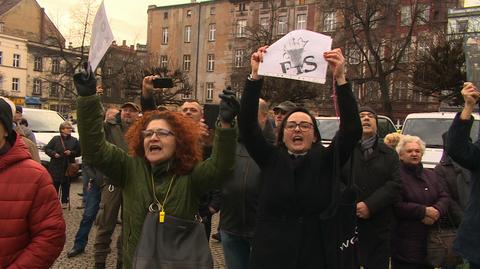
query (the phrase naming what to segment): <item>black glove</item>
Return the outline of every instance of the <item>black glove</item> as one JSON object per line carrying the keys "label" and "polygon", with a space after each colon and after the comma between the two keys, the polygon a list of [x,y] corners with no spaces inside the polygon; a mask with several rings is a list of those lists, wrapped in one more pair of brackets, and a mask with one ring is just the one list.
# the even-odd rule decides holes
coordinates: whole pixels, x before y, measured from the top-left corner
{"label": "black glove", "polygon": [[90,66],[89,66],[85,69],[86,70],[79,73],[76,73],[73,77],[74,84],[77,90],[78,95],[83,96],[90,96],[96,94],[96,80],[95,76],[92,71]]}
{"label": "black glove", "polygon": [[219,107],[219,117],[218,115],[219,120],[224,122],[227,123],[232,123],[234,119],[238,114],[240,110],[240,104],[236,97],[235,92],[233,91],[229,88],[223,90],[223,93],[219,95],[221,99]]}

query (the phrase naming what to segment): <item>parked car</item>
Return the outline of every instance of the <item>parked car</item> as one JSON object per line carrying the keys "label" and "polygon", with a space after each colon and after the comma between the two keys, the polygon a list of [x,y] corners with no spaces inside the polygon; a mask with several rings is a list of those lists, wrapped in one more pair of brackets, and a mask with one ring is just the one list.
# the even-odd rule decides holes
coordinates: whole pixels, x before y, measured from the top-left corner
{"label": "parked car", "polygon": [[[59,135],[59,127],[61,123],[65,121],[65,120],[58,112],[50,110],[27,108],[23,108],[23,117],[28,121],[29,127],[34,133],[39,151],[41,162],[47,168],[50,161],[50,157],[45,153],[44,148],[48,143],[54,136]],[[71,135],[78,139],[78,133],[74,131]],[[76,159],[81,163],[81,159],[80,157]]]}
{"label": "parked car", "polygon": [[[410,135],[419,136],[426,144],[426,149],[422,162],[425,168],[434,168],[439,162],[443,153],[443,147],[442,134],[446,132],[449,129],[456,114],[455,112],[434,112],[430,113],[414,113],[407,115],[406,119],[405,119],[401,133]],[[471,134],[472,141],[476,141],[478,137],[480,118],[477,113],[474,113],[474,123],[472,127]]]}
{"label": "parked car", "polygon": [[[317,124],[319,129],[322,140],[322,144],[326,145],[326,146],[330,144],[337,131],[339,128],[339,117],[316,117]],[[394,132],[398,132],[394,124],[390,118],[382,115],[378,115],[378,134],[380,138],[384,138],[388,134]]]}

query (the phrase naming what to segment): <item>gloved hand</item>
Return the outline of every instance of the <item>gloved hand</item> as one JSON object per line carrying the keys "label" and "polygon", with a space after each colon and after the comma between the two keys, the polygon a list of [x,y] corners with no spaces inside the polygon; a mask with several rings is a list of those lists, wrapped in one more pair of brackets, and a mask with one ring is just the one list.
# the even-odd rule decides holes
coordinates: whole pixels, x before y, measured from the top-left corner
{"label": "gloved hand", "polygon": [[221,99],[219,107],[219,117],[218,115],[219,120],[224,122],[227,123],[232,123],[234,119],[238,114],[240,110],[240,104],[236,97],[235,92],[228,87],[227,89],[223,90],[223,93],[219,95]]}
{"label": "gloved hand", "polygon": [[84,72],[76,73],[73,77],[74,84],[77,90],[78,95],[83,96],[90,96],[96,94],[96,80],[95,76],[92,71],[90,66],[86,67]]}

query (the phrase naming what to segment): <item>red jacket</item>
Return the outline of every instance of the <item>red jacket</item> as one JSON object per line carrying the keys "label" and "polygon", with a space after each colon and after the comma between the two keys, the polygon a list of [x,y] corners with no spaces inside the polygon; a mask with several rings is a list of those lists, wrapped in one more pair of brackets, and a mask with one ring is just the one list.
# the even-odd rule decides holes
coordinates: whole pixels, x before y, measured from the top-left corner
{"label": "red jacket", "polygon": [[31,159],[27,148],[19,136],[12,148],[0,157],[0,269],[34,268],[39,269],[50,268],[63,249],[66,237],[65,232],[66,227],[62,212],[52,180],[45,168]]}

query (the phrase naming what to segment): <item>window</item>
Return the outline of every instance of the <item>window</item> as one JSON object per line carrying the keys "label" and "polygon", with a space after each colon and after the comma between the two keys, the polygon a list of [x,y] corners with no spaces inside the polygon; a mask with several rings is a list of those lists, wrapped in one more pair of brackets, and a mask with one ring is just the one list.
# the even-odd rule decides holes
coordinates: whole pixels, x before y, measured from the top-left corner
{"label": "window", "polygon": [[168,12],[164,12],[164,19],[168,19]]}
{"label": "window", "polygon": [[66,82],[65,84],[64,93],[64,97],[69,98],[73,97],[72,96],[72,92],[75,90],[72,88],[72,84],[70,82]]}
{"label": "window", "polygon": [[185,25],[184,38],[184,42],[186,43],[190,43],[191,41],[191,37],[192,29],[190,25],[186,26]]}
{"label": "window", "polygon": [[331,32],[335,31],[336,25],[336,12],[332,11],[333,12],[325,12],[324,15],[324,24],[323,31],[326,32]]}
{"label": "window", "polygon": [[187,10],[186,16],[189,17],[193,16],[192,15],[192,11],[191,10]]}
{"label": "window", "polygon": [[13,54],[13,67],[20,67],[20,55],[18,54]]}
{"label": "window", "polygon": [[20,85],[20,79],[18,78],[12,78],[12,91],[19,91]]}
{"label": "window", "polygon": [[112,97],[112,89],[113,88],[110,87],[106,88],[105,93],[106,96],[108,97]]}
{"label": "window", "polygon": [[428,45],[427,41],[423,40],[421,40],[417,42],[417,54],[419,55],[423,55],[427,53],[429,49],[429,45]]}
{"label": "window", "polygon": [[[400,60],[401,63],[408,63],[410,60],[410,56],[411,50],[410,52],[410,47],[411,46],[407,45]],[[398,53],[400,53],[400,48],[398,48]]]}
{"label": "window", "polygon": [[279,16],[278,19],[278,25],[277,34],[282,35],[282,34],[286,34],[288,29],[287,24],[287,17],[285,16]]}
{"label": "window", "polygon": [[410,6],[402,6],[401,9],[401,17],[400,22],[401,26],[407,26],[411,24],[412,23],[412,19],[411,8]]}
{"label": "window", "polygon": [[183,58],[183,70],[186,71],[190,71],[191,65],[191,55],[184,55]]}
{"label": "window", "polygon": [[160,58],[160,67],[166,69],[168,64],[168,59],[166,55],[162,55]]}
{"label": "window", "polygon": [[306,29],[307,19],[307,15],[305,14],[299,14],[298,16],[297,14],[296,29]]}
{"label": "window", "polygon": [[32,94],[37,95],[41,95],[42,91],[42,81],[39,79],[34,79],[33,82],[33,89]]}
{"label": "window", "polygon": [[260,20],[260,25],[264,31],[268,31],[269,29],[270,22],[268,17],[261,17]]}
{"label": "window", "polygon": [[52,73],[55,74],[61,73],[60,72],[60,63],[59,59],[52,59]]}
{"label": "window", "polygon": [[42,57],[40,56],[35,56],[34,61],[34,71],[42,71],[43,67],[42,61]]}
{"label": "window", "polygon": [[56,83],[51,83],[50,92],[50,97],[59,97],[59,85]]}
{"label": "window", "polygon": [[246,11],[246,4],[244,3],[240,3],[238,7],[239,7],[238,10],[241,11]]}
{"label": "window", "polygon": [[245,20],[238,20],[237,22],[236,37],[237,37],[241,38],[246,36],[246,31],[247,21]]}
{"label": "window", "polygon": [[3,62],[3,53],[4,52],[0,51],[0,66]]}
{"label": "window", "polygon": [[349,48],[348,53],[348,60],[349,64],[358,64],[361,62],[362,56],[360,51],[359,48],[353,46]]}
{"label": "window", "polygon": [[209,27],[208,41],[215,41],[216,25],[217,24],[210,24]]}
{"label": "window", "polygon": [[207,57],[207,71],[211,72],[214,71],[215,57],[215,55],[213,54],[208,54]]}
{"label": "window", "polygon": [[237,49],[235,52],[235,67],[243,67],[244,65],[244,61],[245,49]]}
{"label": "window", "polygon": [[430,16],[430,6],[426,4],[419,4],[418,7],[419,14],[418,23],[420,25],[426,24],[429,20]]}
{"label": "window", "polygon": [[468,32],[468,20],[458,20],[457,23],[457,32],[460,33],[464,33]]}
{"label": "window", "polygon": [[206,100],[213,100],[214,85],[215,84],[211,82],[207,82],[206,85]]}
{"label": "window", "polygon": [[211,7],[210,10],[210,15],[215,15],[216,9],[215,7]]}
{"label": "window", "polygon": [[168,28],[166,27],[162,29],[162,44],[168,44]]}

